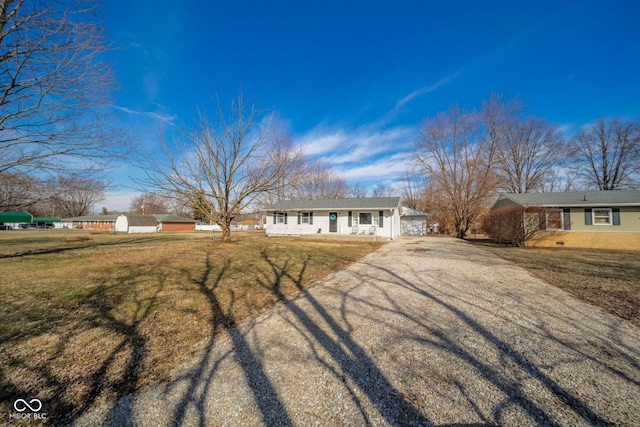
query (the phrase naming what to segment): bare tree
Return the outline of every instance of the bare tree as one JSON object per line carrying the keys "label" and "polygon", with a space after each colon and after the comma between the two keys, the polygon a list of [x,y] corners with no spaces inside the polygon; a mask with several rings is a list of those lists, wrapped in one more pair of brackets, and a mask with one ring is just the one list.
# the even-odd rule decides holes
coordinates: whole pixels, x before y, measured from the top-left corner
{"label": "bare tree", "polygon": [[403,176],[401,193],[402,197],[403,205],[409,208],[416,210],[424,209],[425,202],[426,200],[425,191],[427,184],[424,177],[414,171],[409,171],[407,170]]}
{"label": "bare tree", "polygon": [[131,200],[129,208],[129,212],[133,214],[140,214],[144,215],[168,213],[169,209],[169,203],[166,197],[153,193],[146,193],[141,195],[133,197]]}
{"label": "bare tree", "polygon": [[294,197],[301,199],[326,199],[345,198],[348,196],[350,189],[344,178],[334,172],[326,162],[319,161],[308,162],[299,174],[298,182],[294,184]]}
{"label": "bare tree", "polygon": [[496,176],[492,170],[496,147],[495,138],[491,137],[492,128],[490,123],[483,123],[482,116],[475,112],[466,112],[454,105],[447,111],[424,121],[420,142],[416,144],[413,158],[428,177],[431,184],[431,190],[439,193],[446,206],[441,206],[450,214],[457,237],[464,238],[471,226],[485,211],[490,197],[492,197],[497,184]]}
{"label": "bare tree", "polygon": [[91,19],[94,8],[91,1],[69,0],[0,0],[0,171],[24,172],[34,170],[52,172],[56,174],[67,172],[76,164],[78,170],[102,164],[121,150],[124,144],[115,132],[110,131],[104,114],[109,92],[114,88],[113,74],[109,65],[99,58],[106,48],[103,30]]}
{"label": "bare tree", "polygon": [[0,211],[11,210],[24,210],[30,208],[48,196],[44,190],[43,185],[39,180],[21,174],[5,172],[0,172]]}
{"label": "bare tree", "polygon": [[611,190],[624,187],[635,188],[640,182],[640,119],[634,121],[618,119],[605,119],[601,118],[592,124],[585,126],[578,131],[571,141],[576,153],[576,169],[578,173],[589,187],[594,187],[600,190]]}
{"label": "bare tree", "polygon": [[373,187],[372,192],[372,197],[391,197],[395,195],[396,195],[394,189],[384,184],[378,184]]}
{"label": "bare tree", "polygon": [[350,187],[348,197],[353,198],[365,198],[368,196],[368,192],[367,188],[362,185],[358,182]]}
{"label": "bare tree", "polygon": [[550,180],[554,178],[558,168],[567,160],[570,154],[569,146],[565,142],[562,134],[555,125],[547,123],[544,119],[540,119],[533,117],[522,119],[518,117],[508,117],[499,136],[496,153],[496,171],[501,178],[500,187],[504,190],[511,193],[524,193],[543,190]]}
{"label": "bare tree", "polygon": [[104,192],[108,189],[108,184],[95,178],[85,178],[77,176],[73,176],[67,177],[59,176],[50,181],[49,185],[52,195],[50,198],[50,203],[52,207],[52,216],[59,216],[63,218],[81,216],[89,214],[97,202],[104,200]]}
{"label": "bare tree", "polygon": [[185,200],[206,218],[222,227],[222,242],[229,242],[231,238],[231,222],[262,193],[275,191],[292,168],[299,153],[294,151],[285,153],[278,149],[278,143],[273,137],[274,126],[272,116],[260,121],[257,111],[246,105],[240,94],[231,104],[230,112],[225,114],[218,101],[217,122],[211,122],[204,112],[200,113],[199,124],[186,135],[188,140],[171,147],[163,139],[162,143],[167,160],[147,159],[147,178],[141,182],[145,187],[164,194],[171,194]]}

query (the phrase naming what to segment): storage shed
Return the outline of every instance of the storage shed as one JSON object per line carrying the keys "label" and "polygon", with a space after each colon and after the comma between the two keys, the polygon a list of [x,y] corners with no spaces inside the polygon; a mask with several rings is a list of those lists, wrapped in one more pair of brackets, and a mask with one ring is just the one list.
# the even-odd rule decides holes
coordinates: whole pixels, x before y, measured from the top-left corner
{"label": "storage shed", "polygon": [[131,233],[153,233],[157,232],[157,221],[154,215],[120,215],[117,219],[115,225],[115,232]]}
{"label": "storage shed", "polygon": [[400,219],[401,235],[406,236],[423,236],[427,234],[427,214],[407,207],[403,207]]}

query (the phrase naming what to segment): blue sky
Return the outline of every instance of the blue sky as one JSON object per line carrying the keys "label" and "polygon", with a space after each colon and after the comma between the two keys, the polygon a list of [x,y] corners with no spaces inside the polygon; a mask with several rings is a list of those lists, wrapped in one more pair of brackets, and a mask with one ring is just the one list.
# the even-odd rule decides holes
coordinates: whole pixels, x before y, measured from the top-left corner
{"label": "blue sky", "polygon": [[[101,6],[108,37],[117,48],[108,53],[121,89],[113,96],[118,119],[153,150],[152,128],[160,122],[168,130],[194,124],[198,106],[213,111],[216,93],[225,104],[242,89],[245,97],[262,108],[275,110],[294,138],[310,155],[327,161],[351,183],[391,185],[400,179],[407,165],[406,152],[416,140],[420,122],[456,103],[467,108],[476,107],[494,91],[508,98],[519,96],[528,107],[527,113],[558,124],[568,136],[580,126],[602,116],[636,117],[640,115],[640,3],[633,1],[530,2],[424,1],[222,1],[108,0]],[[110,209],[127,209],[132,190],[120,189],[103,202]],[[124,166],[116,171],[118,184],[135,171]]]}

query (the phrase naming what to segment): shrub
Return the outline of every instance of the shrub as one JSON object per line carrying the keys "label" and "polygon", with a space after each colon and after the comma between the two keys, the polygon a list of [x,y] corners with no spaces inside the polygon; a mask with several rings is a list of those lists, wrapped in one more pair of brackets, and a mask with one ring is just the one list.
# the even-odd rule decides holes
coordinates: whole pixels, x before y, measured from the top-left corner
{"label": "shrub", "polygon": [[493,240],[499,243],[509,243],[515,246],[524,246],[528,240],[532,239],[535,234],[542,230],[546,229],[546,209],[539,206],[510,206],[491,211],[483,217],[482,224],[482,230]]}

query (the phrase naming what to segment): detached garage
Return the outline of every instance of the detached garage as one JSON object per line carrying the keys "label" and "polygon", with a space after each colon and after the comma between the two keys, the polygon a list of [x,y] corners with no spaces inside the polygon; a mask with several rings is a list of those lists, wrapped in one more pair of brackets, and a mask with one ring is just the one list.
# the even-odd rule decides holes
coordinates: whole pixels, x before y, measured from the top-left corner
{"label": "detached garage", "polygon": [[196,229],[196,221],[192,219],[170,214],[162,215],[156,215],[159,231],[192,231]]}
{"label": "detached garage", "polygon": [[155,216],[149,215],[120,215],[117,219],[115,225],[115,231],[125,233],[153,233],[157,232],[157,222]]}
{"label": "detached garage", "polygon": [[407,207],[402,207],[402,214],[400,218],[401,235],[406,236],[423,236],[427,234],[427,214]]}

